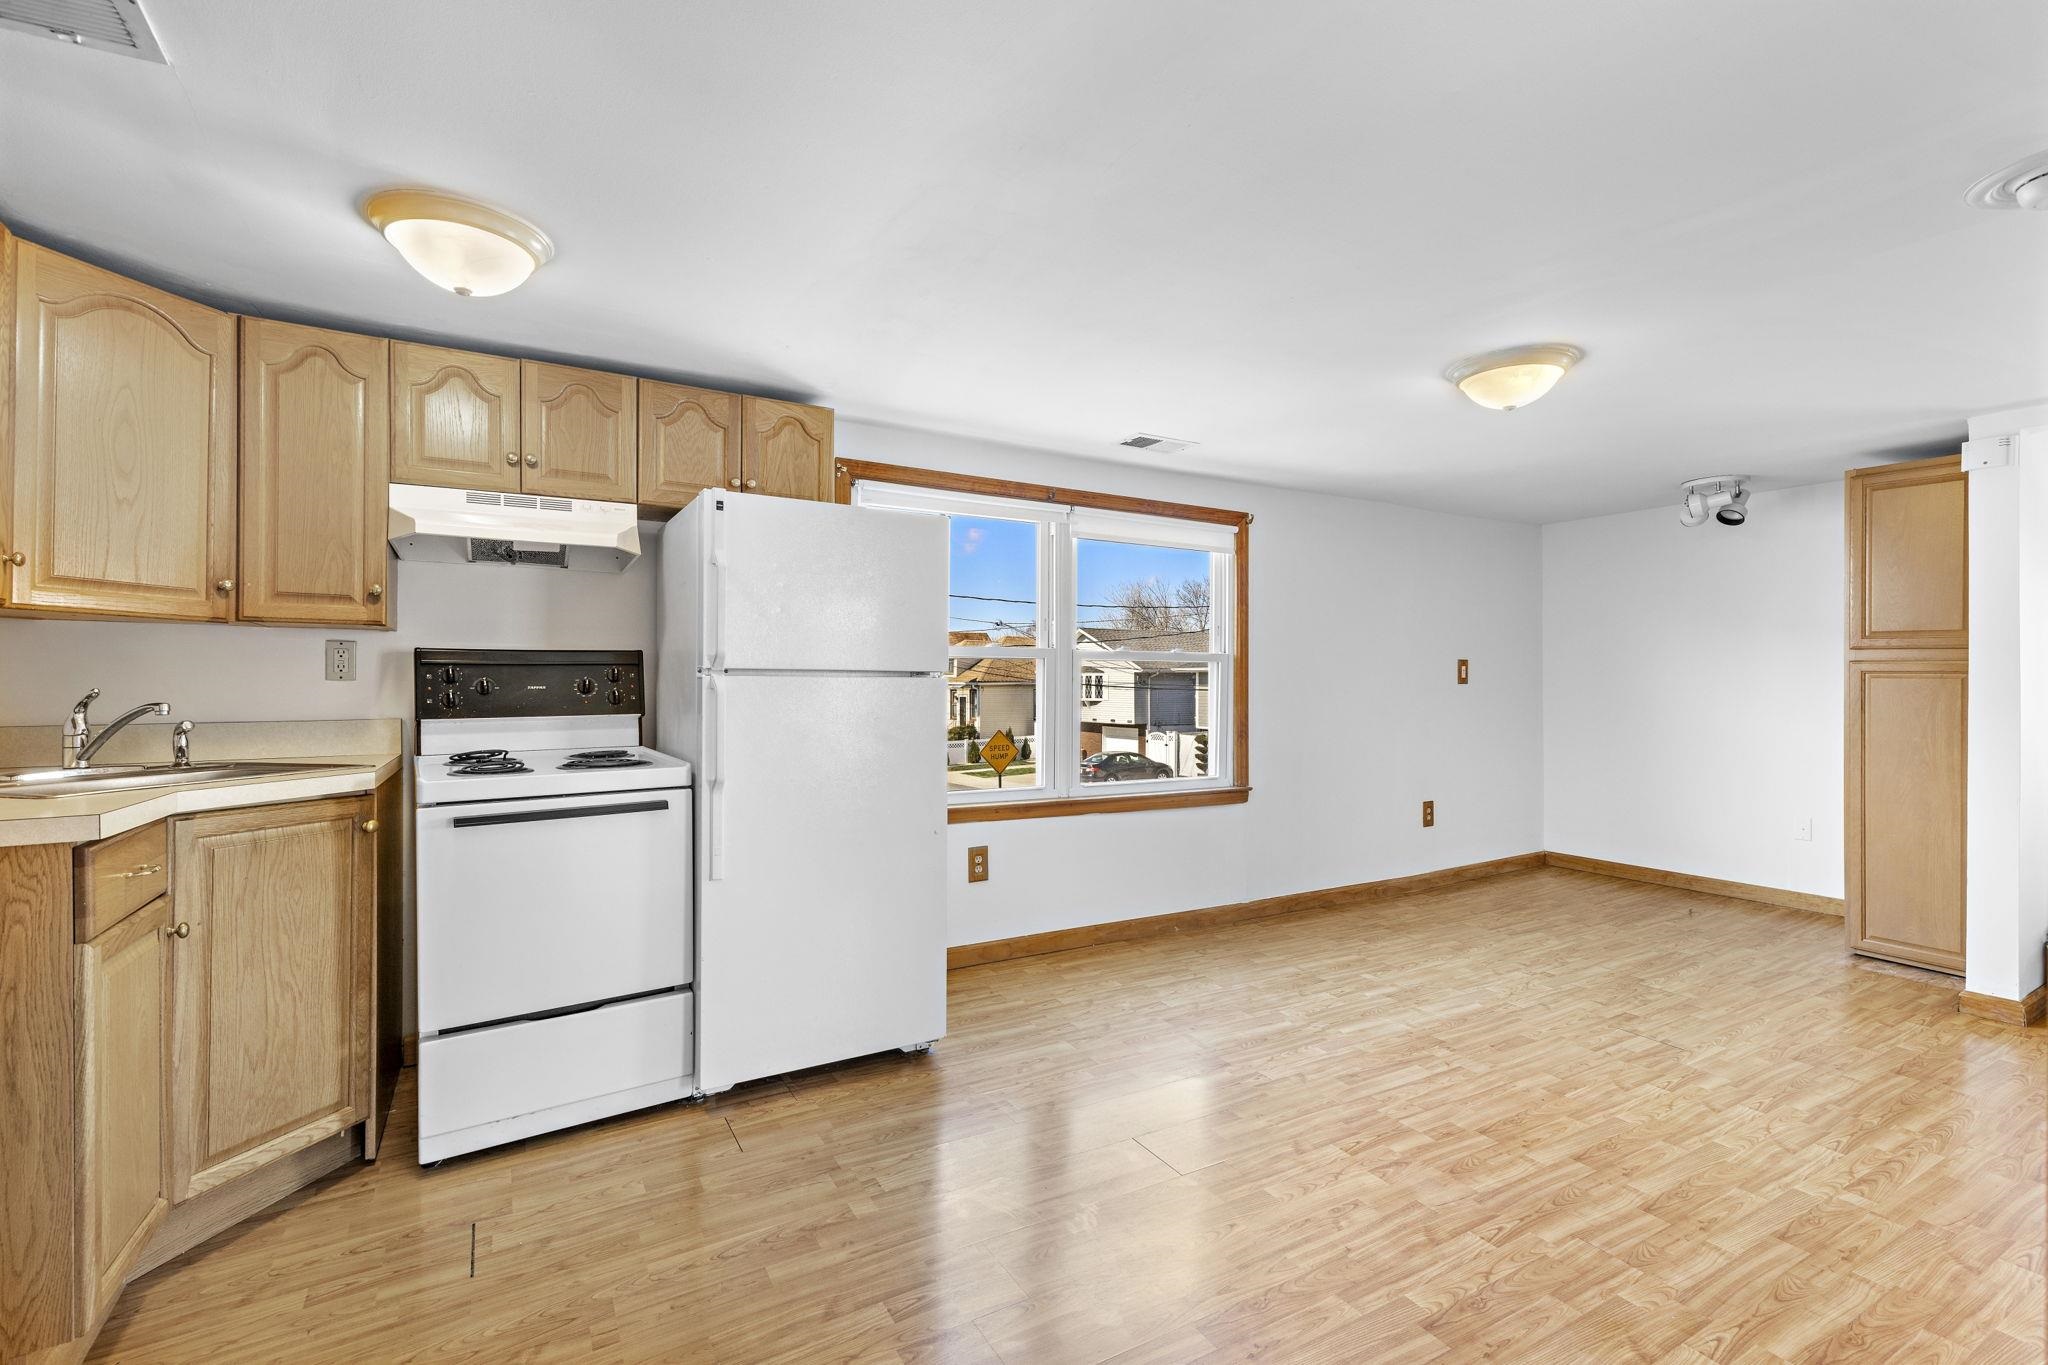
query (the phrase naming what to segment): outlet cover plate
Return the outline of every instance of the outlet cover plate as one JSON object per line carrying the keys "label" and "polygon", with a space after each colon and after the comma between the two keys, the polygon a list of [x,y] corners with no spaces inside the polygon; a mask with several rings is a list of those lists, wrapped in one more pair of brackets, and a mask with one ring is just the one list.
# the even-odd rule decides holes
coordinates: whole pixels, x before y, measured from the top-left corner
{"label": "outlet cover plate", "polygon": [[356,641],[352,639],[329,639],[324,642],[325,678],[330,681],[356,681]]}
{"label": "outlet cover plate", "polygon": [[968,849],[968,882],[986,882],[989,874],[987,846],[973,846]]}

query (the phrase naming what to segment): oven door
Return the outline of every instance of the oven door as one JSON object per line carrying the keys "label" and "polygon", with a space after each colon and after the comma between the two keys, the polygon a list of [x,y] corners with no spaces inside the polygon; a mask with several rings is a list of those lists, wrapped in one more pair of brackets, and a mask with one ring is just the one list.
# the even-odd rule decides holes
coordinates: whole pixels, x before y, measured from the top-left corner
{"label": "oven door", "polygon": [[691,981],[691,792],[686,788],[424,806],[416,814],[419,1027],[423,1036],[680,986]]}

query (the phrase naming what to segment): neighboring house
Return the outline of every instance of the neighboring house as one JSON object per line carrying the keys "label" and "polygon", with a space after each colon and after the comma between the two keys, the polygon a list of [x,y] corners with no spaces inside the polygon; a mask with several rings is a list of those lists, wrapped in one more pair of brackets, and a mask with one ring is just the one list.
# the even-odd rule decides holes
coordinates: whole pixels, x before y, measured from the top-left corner
{"label": "neighboring house", "polygon": [[[979,738],[984,740],[1004,729],[1020,742],[1036,732],[1035,663],[1033,659],[1005,657],[955,657],[949,660],[948,691],[948,726],[973,725]],[[949,643],[954,646],[991,645],[1029,647],[1038,643],[1029,637],[1011,636],[992,638],[985,632],[950,632]]]}
{"label": "neighboring house", "polygon": [[1187,776],[1198,772],[1194,737],[1209,728],[1210,697],[1203,663],[1180,664],[1159,660],[1127,660],[1110,651],[1121,649],[1199,653],[1209,649],[1207,630],[1169,631],[1141,628],[1084,627],[1079,631],[1078,646],[1082,653],[1080,742],[1083,757],[1105,749],[1144,753],[1161,743],[1150,738],[1162,735],[1165,752],[1148,754],[1174,765]]}

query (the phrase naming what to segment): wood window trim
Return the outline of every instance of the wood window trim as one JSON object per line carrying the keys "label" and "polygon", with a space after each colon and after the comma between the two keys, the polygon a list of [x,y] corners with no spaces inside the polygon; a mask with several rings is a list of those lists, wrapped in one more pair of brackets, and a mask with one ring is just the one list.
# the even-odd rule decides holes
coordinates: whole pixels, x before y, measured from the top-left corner
{"label": "wood window trim", "polygon": [[856,484],[864,481],[1030,502],[1040,502],[1230,526],[1236,530],[1232,684],[1232,775],[1228,786],[1122,796],[1052,798],[949,806],[949,824],[1242,804],[1250,797],[1249,608],[1250,513],[866,461],[840,460],[834,464],[833,500],[850,505]]}

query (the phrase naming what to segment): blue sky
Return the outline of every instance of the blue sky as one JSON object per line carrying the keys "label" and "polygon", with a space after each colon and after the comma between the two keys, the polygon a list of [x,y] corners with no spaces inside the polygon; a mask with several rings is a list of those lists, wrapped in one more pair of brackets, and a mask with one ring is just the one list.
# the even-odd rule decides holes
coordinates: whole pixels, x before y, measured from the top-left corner
{"label": "blue sky", "polygon": [[[951,630],[987,630],[993,635],[1032,619],[1031,601],[1036,600],[1036,549],[1043,535],[1035,523],[953,515],[951,522],[951,593],[1021,600],[1008,602],[951,599]],[[1103,602],[1114,587],[1133,581],[1156,580],[1169,587],[1189,578],[1204,579],[1209,574],[1208,555],[1198,551],[1083,539],[1078,545],[1079,599],[1083,604]],[[1107,614],[1083,605],[1080,618],[1085,622]]]}

